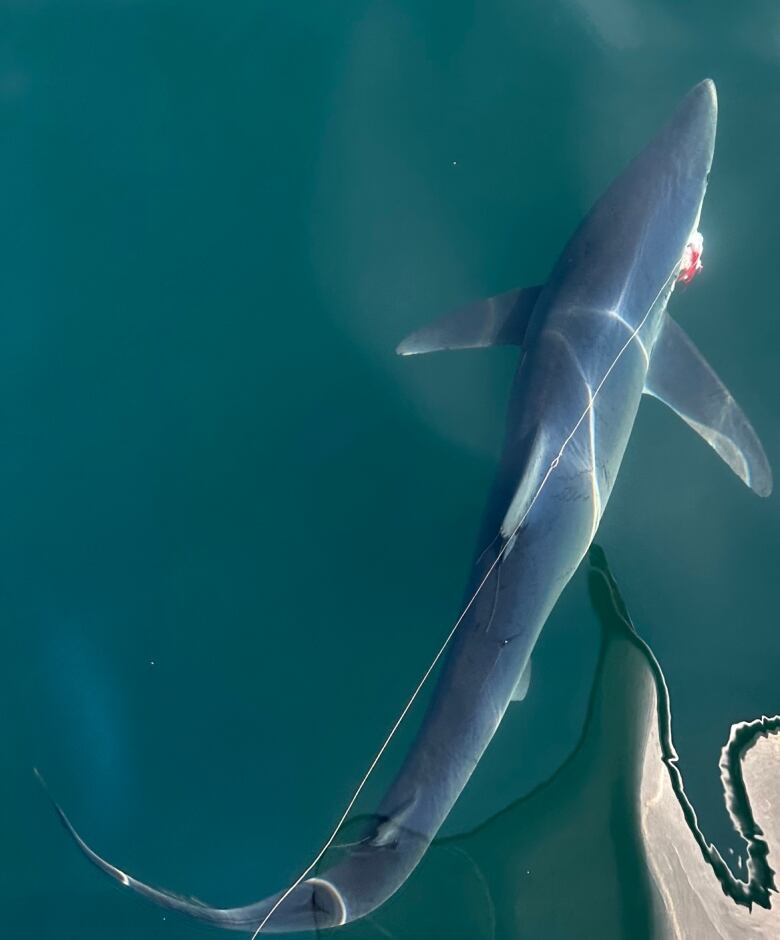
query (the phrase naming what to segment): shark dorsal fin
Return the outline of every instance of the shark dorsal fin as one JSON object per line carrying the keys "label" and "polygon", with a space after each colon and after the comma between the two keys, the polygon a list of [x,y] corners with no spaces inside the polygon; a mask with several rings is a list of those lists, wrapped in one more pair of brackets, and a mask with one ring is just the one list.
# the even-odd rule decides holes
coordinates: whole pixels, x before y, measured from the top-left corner
{"label": "shark dorsal fin", "polygon": [[540,424],[528,435],[526,443],[526,454],[523,461],[523,469],[513,496],[501,523],[500,534],[505,539],[513,539],[522,524],[538,494],[540,486],[546,467],[546,462],[549,457],[549,447],[544,427]]}
{"label": "shark dorsal fin", "polygon": [[519,677],[511,697],[511,702],[520,702],[525,700],[529,689],[531,679],[532,667],[532,662],[530,658]]}
{"label": "shark dorsal fin", "polygon": [[527,325],[541,290],[541,286],[516,289],[466,305],[440,318],[406,337],[397,348],[397,353],[406,356],[436,351],[486,347],[500,345],[522,345]]}
{"label": "shark dorsal fin", "polygon": [[750,423],[728,390],[683,330],[670,316],[666,315],[654,347],[644,390],[666,404],[707,441],[743,482],[761,496],[768,496],[772,489],[772,472],[761,443]]}

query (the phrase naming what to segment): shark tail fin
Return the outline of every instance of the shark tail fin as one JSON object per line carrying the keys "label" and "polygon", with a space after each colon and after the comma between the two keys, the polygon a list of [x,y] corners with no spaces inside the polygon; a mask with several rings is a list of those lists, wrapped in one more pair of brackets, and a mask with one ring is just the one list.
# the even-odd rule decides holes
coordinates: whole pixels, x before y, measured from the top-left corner
{"label": "shark tail fin", "polygon": [[440,318],[406,337],[398,346],[396,351],[399,355],[408,356],[436,351],[486,347],[500,345],[522,345],[528,323],[542,288],[542,286],[516,289],[466,305]]}
{"label": "shark tail fin", "polygon": [[78,848],[90,862],[117,882],[165,909],[175,911],[200,922],[221,928],[252,933],[273,912],[262,930],[263,934],[295,932],[339,926],[346,922],[346,913],[343,901],[337,890],[324,878],[310,878],[300,884],[274,909],[281,897],[281,893],[242,907],[221,909],[210,906],[196,899],[151,886],[129,875],[96,853],[79,834],[61,807],[51,796],[42,776],[36,768],[35,773],[45,790],[60,821]]}

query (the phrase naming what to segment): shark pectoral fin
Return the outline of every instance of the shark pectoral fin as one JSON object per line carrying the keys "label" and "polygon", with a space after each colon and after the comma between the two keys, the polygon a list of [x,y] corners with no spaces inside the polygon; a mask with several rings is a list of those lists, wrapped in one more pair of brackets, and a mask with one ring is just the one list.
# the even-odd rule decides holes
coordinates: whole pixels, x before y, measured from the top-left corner
{"label": "shark pectoral fin", "polygon": [[518,680],[511,697],[511,701],[516,702],[521,702],[526,698],[530,684],[532,668],[532,661],[529,659]]}
{"label": "shark pectoral fin", "polygon": [[748,420],[729,392],[681,327],[667,314],[653,350],[644,390],[669,406],[691,427],[700,434],[742,480],[759,495],[768,496],[772,489],[772,472],[760,441]]}
{"label": "shark pectoral fin", "polygon": [[520,288],[466,305],[407,336],[397,347],[397,353],[406,356],[435,351],[487,347],[498,345],[522,345],[527,325],[541,290],[541,285],[527,288]]}

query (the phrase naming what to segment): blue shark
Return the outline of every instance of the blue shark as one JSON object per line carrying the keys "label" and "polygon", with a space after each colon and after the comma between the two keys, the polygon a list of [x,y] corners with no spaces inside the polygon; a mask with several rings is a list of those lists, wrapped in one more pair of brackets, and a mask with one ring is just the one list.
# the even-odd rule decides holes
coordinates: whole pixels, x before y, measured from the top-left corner
{"label": "blue shark", "polygon": [[666,308],[677,283],[690,280],[700,265],[699,221],[713,157],[718,103],[713,82],[705,79],[686,95],[669,120],[597,201],[568,242],[545,283],[470,304],[409,336],[397,349],[404,356],[441,350],[513,345],[521,350],[507,410],[505,441],[488,499],[461,615],[450,637],[432,699],[400,770],[358,838],[338,851],[336,860],[282,892],[243,907],[220,910],[144,884],[102,859],[82,840],[58,806],[61,819],[88,858],[114,879],[161,905],[213,925],[246,932],[286,932],[339,926],[368,914],[385,902],[414,870],[461,793],[513,700],[522,698],[529,684],[531,654],[548,615],[591,545],[611,493],[644,395],[656,396],[686,421],[754,492],[766,497],[773,487],[770,466],[755,432],[729,392]]}

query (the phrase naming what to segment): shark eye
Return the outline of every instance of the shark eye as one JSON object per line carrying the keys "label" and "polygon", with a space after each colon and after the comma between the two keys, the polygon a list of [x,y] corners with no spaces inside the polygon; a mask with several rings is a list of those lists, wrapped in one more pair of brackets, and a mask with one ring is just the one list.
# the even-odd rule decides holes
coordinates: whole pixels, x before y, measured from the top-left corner
{"label": "shark eye", "polygon": [[678,270],[677,281],[685,284],[690,283],[703,266],[701,261],[701,257],[703,250],[703,237],[700,232],[696,231],[692,236],[685,248],[679,264]]}

